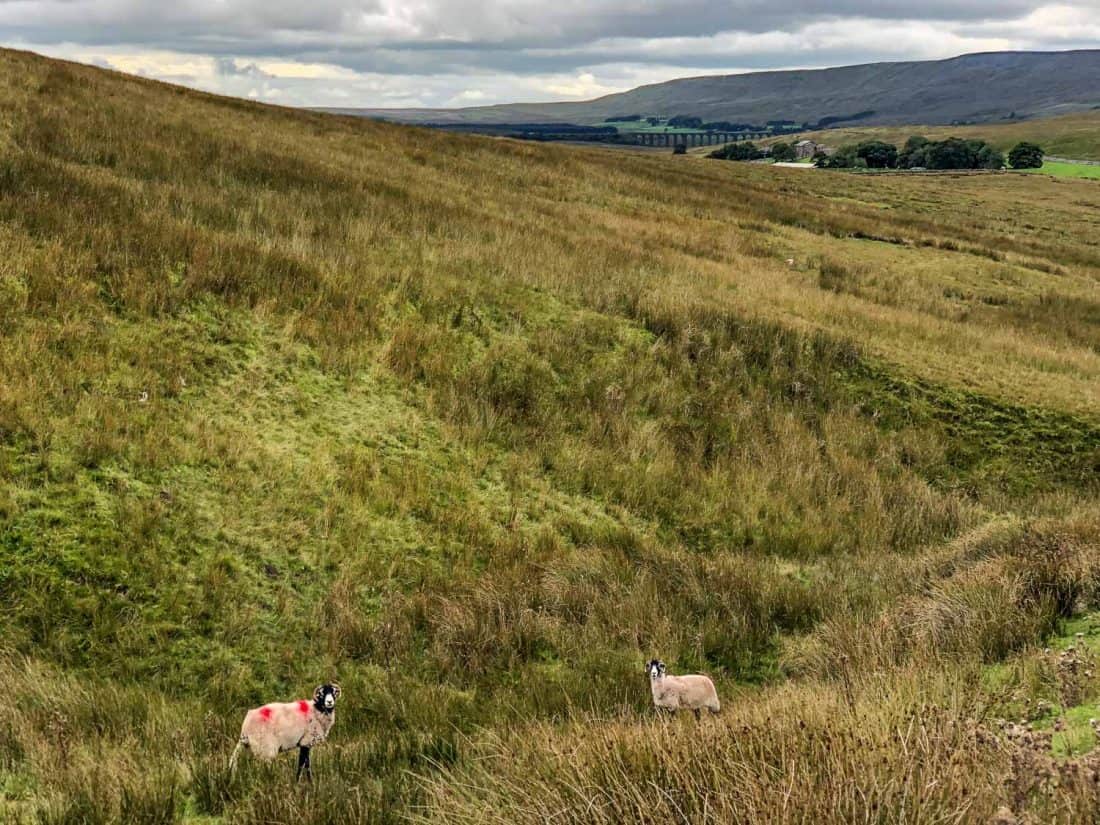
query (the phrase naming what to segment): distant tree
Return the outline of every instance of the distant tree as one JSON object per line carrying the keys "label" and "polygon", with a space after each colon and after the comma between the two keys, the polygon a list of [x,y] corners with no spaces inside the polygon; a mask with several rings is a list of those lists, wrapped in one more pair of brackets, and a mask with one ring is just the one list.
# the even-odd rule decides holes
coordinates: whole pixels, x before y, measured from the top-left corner
{"label": "distant tree", "polygon": [[928,150],[928,168],[940,170],[965,169],[972,169],[977,167],[977,151],[970,142],[954,137],[950,137],[945,140],[932,143]]}
{"label": "distant tree", "polygon": [[894,145],[876,140],[861,142],[856,148],[856,156],[863,159],[869,168],[892,168],[896,166],[898,151]]}
{"label": "distant tree", "polygon": [[826,158],[819,164],[822,168],[837,169],[855,168],[861,164],[865,167],[867,162],[863,159],[858,157],[856,145],[846,145],[838,148],[836,152]]}
{"label": "distant tree", "polygon": [[793,145],[789,143],[780,141],[774,144],[771,148],[771,157],[778,162],[790,162],[797,159],[797,154]]}
{"label": "distant tree", "polygon": [[1043,164],[1043,157],[1044,153],[1041,147],[1033,143],[1027,142],[1020,142],[1009,151],[1008,161],[1013,169],[1020,169],[1041,168]]}
{"label": "distant tree", "polygon": [[1005,159],[1004,155],[993,147],[986,144],[977,153],[977,168],[993,170],[1002,170],[1005,166]]}
{"label": "distant tree", "polygon": [[763,154],[759,148],[751,141],[742,141],[740,142],[734,142],[712,152],[708,157],[727,160],[746,161],[755,160],[761,158]]}
{"label": "distant tree", "polygon": [[656,117],[649,117],[645,119],[647,123],[652,126],[656,126],[660,124],[660,118]]}
{"label": "distant tree", "polygon": [[909,138],[897,158],[896,167],[905,169],[928,166],[928,148],[931,142],[923,136],[915,135]]}
{"label": "distant tree", "polygon": [[[1005,159],[1003,154],[983,140],[976,139],[966,140],[952,137],[942,141],[931,141],[922,136],[914,135],[909,138],[900,152],[893,145],[880,141],[865,141],[857,145],[844,146],[826,160],[817,163],[822,168],[898,168],[906,169],[921,168],[941,170],[983,169],[996,170],[1004,168]],[[1041,162],[1042,150],[1034,146]]]}
{"label": "distant tree", "polygon": [[825,166],[830,156],[822,149],[817,149],[814,153],[812,159],[813,164],[817,166]]}
{"label": "distant tree", "polygon": [[675,116],[668,119],[668,126],[678,128],[697,129],[702,127],[703,122],[701,118],[688,116]]}

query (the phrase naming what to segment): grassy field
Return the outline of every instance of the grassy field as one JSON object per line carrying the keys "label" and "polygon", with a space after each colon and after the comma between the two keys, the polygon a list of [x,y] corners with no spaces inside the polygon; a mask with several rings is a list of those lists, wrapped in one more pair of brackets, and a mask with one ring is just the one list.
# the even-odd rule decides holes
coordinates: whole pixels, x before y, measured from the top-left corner
{"label": "grassy field", "polygon": [[839,128],[800,134],[794,140],[811,139],[833,147],[875,139],[901,146],[912,135],[923,135],[935,141],[952,137],[983,139],[1005,153],[1021,140],[1039,144],[1047,154],[1073,159],[1100,160],[1100,110],[1057,117],[964,126],[924,126]]}
{"label": "grassy field", "polygon": [[1031,173],[1045,174],[1060,177],[1084,179],[1100,180],[1100,166],[1052,161],[1046,161],[1041,169],[1027,170]]}
{"label": "grassy field", "polygon": [[[1075,822],[1099,803],[1085,712],[1100,699],[1100,675],[1050,654],[1100,610],[1100,191],[1093,182],[1034,176],[850,176],[463,136],[256,105],[0,50],[0,675],[10,708],[0,719],[0,820],[31,823],[669,822],[986,822],[1002,807],[1031,820]],[[225,766],[247,707],[305,695],[328,679],[344,687],[331,740],[314,754],[315,784],[294,787],[292,758],[230,776]],[[715,677],[725,710],[705,723],[655,718],[641,664],[652,657]],[[1027,736],[996,721],[1025,717],[1038,725]]]}

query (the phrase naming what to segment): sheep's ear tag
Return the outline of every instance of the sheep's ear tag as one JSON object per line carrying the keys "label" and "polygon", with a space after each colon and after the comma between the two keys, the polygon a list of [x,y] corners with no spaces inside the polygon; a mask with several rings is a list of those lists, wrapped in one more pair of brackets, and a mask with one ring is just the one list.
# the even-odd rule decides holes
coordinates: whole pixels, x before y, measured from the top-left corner
{"label": "sheep's ear tag", "polygon": [[318,686],[315,690],[313,696],[314,701],[319,701],[322,695],[323,690],[323,686]]}

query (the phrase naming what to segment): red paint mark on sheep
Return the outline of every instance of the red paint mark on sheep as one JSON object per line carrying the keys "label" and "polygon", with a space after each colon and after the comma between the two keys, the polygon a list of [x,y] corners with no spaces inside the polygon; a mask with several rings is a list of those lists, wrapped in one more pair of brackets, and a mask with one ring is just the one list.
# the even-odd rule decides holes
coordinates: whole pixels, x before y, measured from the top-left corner
{"label": "red paint mark on sheep", "polygon": [[298,710],[300,714],[304,715],[308,715],[309,711],[309,703],[304,700],[299,700],[298,705]]}
{"label": "red paint mark on sheep", "polygon": [[259,711],[259,716],[264,722],[271,720],[272,712],[271,708],[264,706]]}

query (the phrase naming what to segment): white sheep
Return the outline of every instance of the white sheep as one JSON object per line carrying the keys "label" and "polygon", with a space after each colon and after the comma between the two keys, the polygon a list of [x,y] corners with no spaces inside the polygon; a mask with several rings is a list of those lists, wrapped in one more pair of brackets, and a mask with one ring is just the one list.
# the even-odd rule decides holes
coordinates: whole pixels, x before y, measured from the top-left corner
{"label": "white sheep", "polygon": [[241,749],[247,749],[256,757],[265,761],[274,759],[278,754],[298,748],[299,754],[296,782],[304,769],[308,780],[312,780],[310,749],[325,740],[333,725],[335,703],[341,692],[337,684],[325,684],[315,688],[312,704],[307,700],[284,703],[271,703],[248,711],[242,725],[240,737],[230,759],[230,771],[234,774]]}
{"label": "white sheep", "polygon": [[691,709],[699,720],[703,707],[714,713],[720,712],[720,703],[712,680],[704,675],[695,674],[679,676],[667,675],[665,663],[655,659],[646,664],[646,672],[650,679],[652,694],[655,707],[660,710],[666,710],[672,713],[680,709]]}

